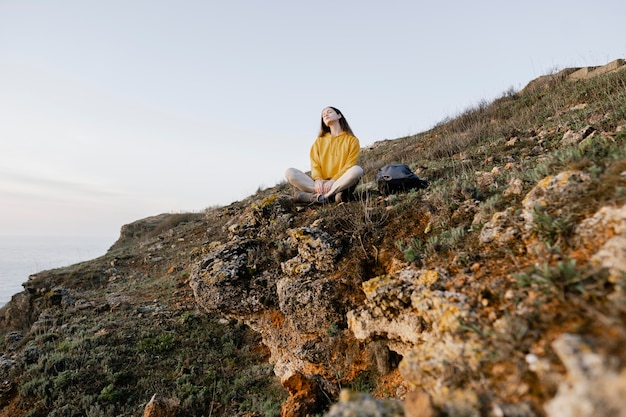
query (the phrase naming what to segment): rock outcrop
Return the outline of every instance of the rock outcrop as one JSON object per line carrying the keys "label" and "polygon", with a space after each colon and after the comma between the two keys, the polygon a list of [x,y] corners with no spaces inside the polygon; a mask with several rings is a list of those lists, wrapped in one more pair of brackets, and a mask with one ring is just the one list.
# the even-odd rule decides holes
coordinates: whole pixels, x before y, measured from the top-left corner
{"label": "rock outcrop", "polygon": [[[420,269],[407,265],[393,272],[363,281],[356,287],[355,280],[342,274],[338,265],[342,252],[340,239],[316,226],[288,228],[272,239],[289,242],[292,257],[265,270],[251,268],[250,256],[264,244],[246,235],[253,228],[256,235],[270,235],[268,229],[278,217],[287,225],[294,223],[287,213],[284,199],[267,199],[257,205],[258,210],[244,210],[229,227],[229,241],[208,243],[208,254],[196,266],[190,282],[197,300],[207,311],[242,321],[261,334],[265,345],[270,349],[275,371],[292,395],[285,407],[285,415],[305,416],[318,411],[338,393],[337,372],[357,368],[370,347],[379,342],[401,359],[398,369],[408,392],[417,389],[426,390],[436,408],[452,415],[478,415],[482,401],[467,385],[479,372],[486,355],[494,354],[484,334],[491,333],[506,339],[519,330],[520,318],[526,315],[527,305],[519,304],[511,311],[493,314],[492,328],[473,329],[471,325],[489,303],[489,298],[476,299],[471,290],[456,288],[451,283],[468,280],[466,272],[454,274],[448,269]],[[539,216],[545,211],[559,217],[564,202],[580,198],[586,192],[590,177],[583,172],[565,171],[541,180],[521,199],[519,214],[512,208],[494,216],[479,233],[482,244],[507,245],[515,235],[526,243],[528,253],[536,251]],[[591,258],[597,267],[610,270],[613,283],[626,273],[623,258],[626,224],[623,207],[619,209],[604,207],[596,214],[581,222],[573,239],[580,245],[592,243],[597,253]],[[579,388],[564,388],[572,384],[543,358],[531,356],[528,365],[538,372],[548,391],[558,385],[559,394],[547,409],[550,416],[560,416],[561,402],[571,402]],[[609,380],[617,384],[609,399],[594,395],[591,389],[597,374],[578,373],[576,381],[589,398],[584,401],[608,404],[603,415],[618,402],[621,378],[617,369]],[[494,410],[517,410],[524,415],[534,415],[527,403],[512,404],[493,402]],[[564,355],[563,342],[555,341],[555,350],[560,357]],[[348,405],[333,409],[329,415],[343,415],[337,410]],[[512,286],[506,298],[515,297]],[[610,360],[601,356],[593,356],[599,361]]]}
{"label": "rock outcrop", "polygon": [[[240,320],[262,335],[264,344],[269,348],[275,372],[292,394],[294,406],[289,415],[305,415],[321,410],[329,399],[336,397],[338,389],[329,377],[352,366],[351,359],[362,355],[362,349],[345,328],[347,310],[351,307],[346,301],[346,294],[351,292],[346,277],[333,277],[342,248],[338,240],[314,225],[309,227],[286,228],[294,220],[287,214],[288,200],[268,198],[236,217],[229,226],[228,242],[209,242],[208,252],[195,267],[190,282],[198,303],[209,312],[221,314],[229,318]],[[269,236],[290,246],[290,258],[263,270],[254,265],[253,254],[268,245],[257,236]],[[281,235],[273,235],[271,230],[278,220],[286,226]]]}

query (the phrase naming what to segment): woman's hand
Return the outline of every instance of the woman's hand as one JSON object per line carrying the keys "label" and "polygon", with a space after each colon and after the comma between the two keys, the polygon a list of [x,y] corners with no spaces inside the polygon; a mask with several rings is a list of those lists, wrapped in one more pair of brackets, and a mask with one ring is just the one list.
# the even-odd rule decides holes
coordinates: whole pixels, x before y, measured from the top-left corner
{"label": "woman's hand", "polygon": [[322,194],[320,195],[327,194],[330,190],[335,182],[332,180],[315,180],[315,186],[314,186],[316,195],[317,194]]}
{"label": "woman's hand", "polygon": [[323,192],[324,186],[324,181],[322,180],[315,180],[315,182],[314,189],[316,194],[324,194],[324,190]]}
{"label": "woman's hand", "polygon": [[330,190],[331,189],[333,184],[334,184],[334,180],[327,180],[329,181],[324,181],[323,188],[323,194],[327,194]]}

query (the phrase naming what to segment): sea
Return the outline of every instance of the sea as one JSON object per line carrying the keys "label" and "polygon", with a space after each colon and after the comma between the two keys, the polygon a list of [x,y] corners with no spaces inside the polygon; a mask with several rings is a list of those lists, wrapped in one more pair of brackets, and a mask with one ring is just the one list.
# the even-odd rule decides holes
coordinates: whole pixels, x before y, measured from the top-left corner
{"label": "sea", "polygon": [[37,272],[71,265],[103,256],[111,246],[115,243],[115,239],[108,237],[64,237],[43,236],[39,237],[27,236],[0,236],[0,308],[11,300],[11,296],[24,290],[22,284],[26,282],[29,276]]}

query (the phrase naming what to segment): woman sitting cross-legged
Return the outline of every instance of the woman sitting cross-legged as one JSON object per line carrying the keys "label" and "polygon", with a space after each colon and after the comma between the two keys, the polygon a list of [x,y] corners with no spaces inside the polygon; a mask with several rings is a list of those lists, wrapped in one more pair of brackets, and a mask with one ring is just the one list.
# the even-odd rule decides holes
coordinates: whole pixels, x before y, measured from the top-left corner
{"label": "woman sitting cross-legged", "polygon": [[297,189],[295,200],[301,203],[317,203],[321,204],[333,201],[341,202],[350,200],[357,185],[364,173],[362,168],[356,164],[360,151],[360,145],[343,114],[337,109],[333,107],[325,107],[322,112],[320,131],[310,150],[311,172],[310,176],[295,168],[289,168],[285,174],[287,181]]}

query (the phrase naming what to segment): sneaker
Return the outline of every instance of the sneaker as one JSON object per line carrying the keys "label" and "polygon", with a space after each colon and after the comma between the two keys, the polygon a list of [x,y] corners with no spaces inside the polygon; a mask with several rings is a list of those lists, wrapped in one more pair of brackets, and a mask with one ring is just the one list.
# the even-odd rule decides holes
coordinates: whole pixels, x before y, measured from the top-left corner
{"label": "sneaker", "polygon": [[312,204],[316,203],[320,204],[324,203],[325,199],[324,199],[323,195],[320,195],[313,193],[298,191],[293,199],[298,203]]}
{"label": "sneaker", "polygon": [[345,191],[344,191],[336,193],[334,198],[336,203],[341,203],[349,201],[348,195],[347,195]]}
{"label": "sneaker", "polygon": [[346,190],[341,191],[336,194],[335,195],[335,202],[339,203],[352,201],[355,200],[354,193],[356,186],[354,186]]}

